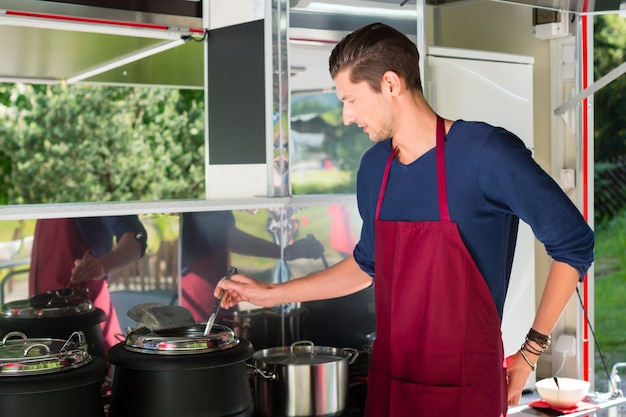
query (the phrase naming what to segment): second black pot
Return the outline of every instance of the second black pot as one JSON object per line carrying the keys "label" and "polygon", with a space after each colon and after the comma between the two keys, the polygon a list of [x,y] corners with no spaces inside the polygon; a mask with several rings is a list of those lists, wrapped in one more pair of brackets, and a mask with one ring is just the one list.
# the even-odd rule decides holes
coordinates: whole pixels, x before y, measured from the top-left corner
{"label": "second black pot", "polygon": [[44,416],[49,417],[105,417],[103,401],[101,395],[101,386],[107,372],[107,367],[104,360],[93,355],[91,362],[78,368],[42,375],[14,376],[0,376],[0,416],[21,417]]}
{"label": "second black pot", "polygon": [[82,331],[86,339],[89,353],[105,360],[105,353],[104,338],[100,323],[106,320],[106,315],[103,310],[96,308],[91,311],[71,314],[52,316],[31,317],[11,316],[0,316],[0,336],[13,331],[19,331],[31,338],[44,337],[66,339],[75,331]]}

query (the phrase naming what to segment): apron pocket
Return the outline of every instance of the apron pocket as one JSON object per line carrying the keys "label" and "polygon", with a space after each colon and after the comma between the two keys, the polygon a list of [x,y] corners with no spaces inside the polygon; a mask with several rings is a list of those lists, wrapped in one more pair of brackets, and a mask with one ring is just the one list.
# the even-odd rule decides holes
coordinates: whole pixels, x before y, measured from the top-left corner
{"label": "apron pocket", "polygon": [[366,406],[366,417],[373,417],[387,416],[392,417],[420,416],[437,417],[473,417],[477,415],[472,408],[472,388],[468,386],[435,386],[418,384],[390,378],[389,376],[371,369],[368,378],[368,396]]}
{"label": "apron pocket", "polygon": [[477,417],[473,411],[471,401],[472,391],[471,387],[457,386],[432,386],[416,384],[397,380],[392,380],[391,385],[391,399],[390,399],[392,414],[398,416],[402,415],[406,416],[410,415],[434,417],[446,417],[450,416],[461,417]]}

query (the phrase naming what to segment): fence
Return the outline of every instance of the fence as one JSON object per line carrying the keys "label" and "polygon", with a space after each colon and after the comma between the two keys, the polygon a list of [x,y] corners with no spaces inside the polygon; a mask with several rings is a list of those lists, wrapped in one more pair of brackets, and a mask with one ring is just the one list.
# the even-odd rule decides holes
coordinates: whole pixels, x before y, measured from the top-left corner
{"label": "fence", "polygon": [[595,218],[596,223],[607,221],[626,210],[626,155],[620,155],[608,160],[596,162],[595,167],[595,191],[594,196]]}
{"label": "fence", "polygon": [[109,276],[109,287],[111,291],[120,290],[149,291],[150,290],[169,290],[175,292],[177,291],[178,259],[178,239],[161,242],[157,251],[153,253],[148,253],[142,258],[123,270],[114,273]]}

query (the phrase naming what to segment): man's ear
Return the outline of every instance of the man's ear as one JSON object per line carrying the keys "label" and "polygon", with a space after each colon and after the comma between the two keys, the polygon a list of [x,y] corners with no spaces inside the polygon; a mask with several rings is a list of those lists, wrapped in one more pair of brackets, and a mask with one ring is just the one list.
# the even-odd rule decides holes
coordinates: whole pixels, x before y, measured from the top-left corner
{"label": "man's ear", "polygon": [[402,85],[401,79],[396,72],[389,70],[384,73],[382,78],[381,85],[381,91],[387,93],[394,95],[398,94]]}

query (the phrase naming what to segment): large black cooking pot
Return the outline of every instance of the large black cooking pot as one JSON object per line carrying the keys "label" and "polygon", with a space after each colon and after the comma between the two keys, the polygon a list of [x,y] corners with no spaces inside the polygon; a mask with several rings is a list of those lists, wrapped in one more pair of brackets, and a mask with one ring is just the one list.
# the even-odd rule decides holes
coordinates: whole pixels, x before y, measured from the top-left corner
{"label": "large black cooking pot", "polygon": [[[0,416],[21,417],[44,416],[51,417],[104,417],[104,407],[101,392],[101,386],[107,372],[107,366],[104,359],[88,354],[84,338],[81,332],[76,332],[67,340],[44,338],[31,338],[22,334],[23,339],[3,338],[0,344]],[[80,335],[79,339],[73,340],[73,335]],[[19,332],[12,332],[8,335],[19,335]]]}
{"label": "large black cooking pot", "polygon": [[0,310],[0,335],[15,331],[20,331],[31,337],[42,337],[66,339],[75,331],[80,331],[85,335],[88,351],[92,354],[104,359],[105,355],[104,338],[100,324],[106,320],[106,315],[103,310],[94,307],[85,289],[68,288],[56,291],[52,291],[36,295],[29,299],[14,301],[4,304]]}
{"label": "large black cooking pot", "polygon": [[209,335],[203,335],[205,325],[201,323],[197,325],[152,331],[146,328],[136,329],[127,336],[126,341],[118,344],[108,351],[107,359],[114,365],[114,372],[109,410],[109,417],[222,417],[226,416],[249,417],[253,414],[252,392],[247,372],[246,360],[252,357],[254,350],[250,341],[236,338],[232,330],[226,326],[214,325]]}

